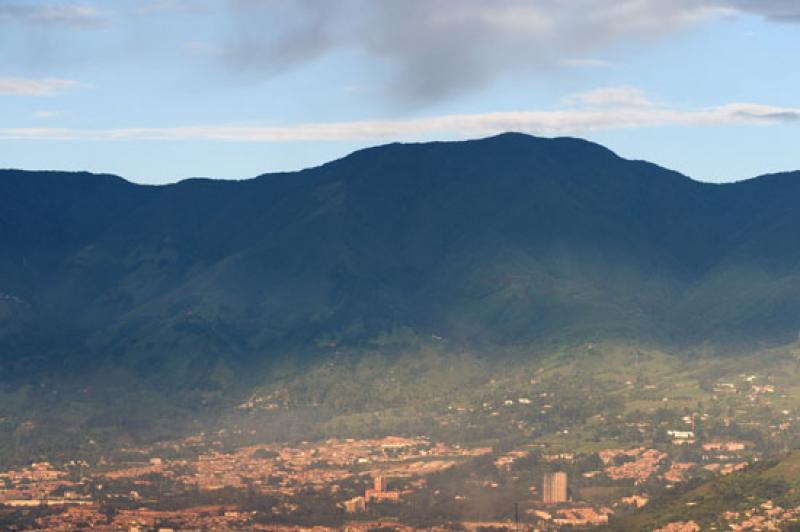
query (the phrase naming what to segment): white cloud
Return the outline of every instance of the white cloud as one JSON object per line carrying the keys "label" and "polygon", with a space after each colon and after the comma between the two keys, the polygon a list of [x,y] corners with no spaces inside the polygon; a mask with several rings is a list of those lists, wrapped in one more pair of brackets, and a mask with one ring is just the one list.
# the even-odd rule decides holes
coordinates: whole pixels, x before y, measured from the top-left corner
{"label": "white cloud", "polygon": [[796,0],[717,0],[717,3],[727,6],[732,9],[755,14],[763,16],[773,20],[785,22],[800,22],[800,3]]}
{"label": "white cloud", "polygon": [[383,72],[389,72],[387,79],[380,80],[386,95],[403,104],[422,105],[487,87],[501,77],[522,72],[546,73],[561,67],[592,67],[607,66],[606,62],[576,59],[593,55],[619,43],[626,43],[631,47],[670,35],[676,30],[716,18],[744,13],[762,16],[771,20],[800,21],[800,0],[395,0],[341,0],[334,2],[311,0],[229,0],[232,16],[229,36],[217,60],[240,74],[271,77],[339,50],[359,50],[380,64]]}
{"label": "white cloud", "polygon": [[619,65],[612,62],[604,60],[588,58],[573,58],[569,59],[566,59],[561,62],[562,65],[567,67],[582,68],[591,68],[595,69],[602,68],[613,68]]}
{"label": "white cloud", "polygon": [[[289,141],[346,141],[387,139],[420,140],[438,136],[469,137],[514,131],[543,135],[579,135],[600,130],[673,126],[758,125],[800,123],[800,109],[749,103],[734,103],[703,109],[685,110],[652,103],[641,91],[632,87],[593,90],[571,100],[574,106],[560,109],[449,115],[401,120],[386,120],[316,123],[277,127],[252,125],[217,125],[153,128],[81,129],[49,128],[0,128],[0,139],[115,141],[145,140],[168,141],[284,142]],[[627,93],[631,100],[623,98]]]}
{"label": "white cloud", "polygon": [[37,97],[51,96],[62,91],[81,85],[77,81],[62,79],[36,79],[14,78],[0,78],[0,95],[5,94],[25,96],[39,96]]}
{"label": "white cloud", "polygon": [[61,117],[65,114],[63,111],[53,110],[39,110],[34,113],[34,117],[42,119],[48,119]]}
{"label": "white cloud", "polygon": [[38,3],[33,1],[23,2],[12,2],[4,1],[0,6],[0,19],[9,19],[32,24],[58,26],[79,29],[97,27],[106,25],[107,19],[104,13],[91,6],[73,3]]}
{"label": "white cloud", "polygon": [[134,9],[133,13],[140,16],[145,16],[163,13],[171,13],[169,12],[188,14],[197,14],[206,12],[208,7],[203,0],[138,0]]}
{"label": "white cloud", "polygon": [[232,17],[229,36],[217,61],[238,73],[255,77],[271,77],[340,50],[358,50],[380,64],[388,78],[379,80],[386,94],[396,102],[413,105],[425,104],[486,87],[502,76],[524,72],[548,71],[566,66],[606,66],[598,61],[579,60],[622,40],[649,40],[670,34],[673,30],[711,17],[724,11],[720,6],[701,0],[460,0],[342,0],[335,2],[308,0],[230,0]]}
{"label": "white cloud", "polygon": [[615,87],[602,87],[589,91],[570,95],[564,98],[563,102],[567,104],[594,107],[629,106],[630,107],[651,107],[657,105],[650,100],[641,88],[630,86],[617,86]]}
{"label": "white cloud", "polygon": [[200,41],[190,41],[183,43],[182,48],[184,51],[192,55],[211,57],[216,58],[222,56],[223,50],[219,47],[209,43]]}

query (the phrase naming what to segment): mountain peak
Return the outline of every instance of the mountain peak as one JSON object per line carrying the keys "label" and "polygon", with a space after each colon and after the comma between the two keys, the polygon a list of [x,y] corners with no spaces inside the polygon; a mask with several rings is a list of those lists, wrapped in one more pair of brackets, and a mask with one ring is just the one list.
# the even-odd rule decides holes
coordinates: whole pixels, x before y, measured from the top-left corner
{"label": "mountain peak", "polygon": [[478,166],[488,169],[491,164],[503,168],[515,166],[521,168],[526,165],[568,163],[578,160],[596,164],[616,163],[623,160],[612,151],[601,145],[584,139],[568,137],[541,137],[518,132],[507,132],[496,135],[475,139],[419,142],[397,142],[374,146],[355,151],[344,157],[322,165],[318,168],[332,168],[346,171],[383,168],[394,165],[419,168],[448,166],[453,172],[458,172],[460,168]]}

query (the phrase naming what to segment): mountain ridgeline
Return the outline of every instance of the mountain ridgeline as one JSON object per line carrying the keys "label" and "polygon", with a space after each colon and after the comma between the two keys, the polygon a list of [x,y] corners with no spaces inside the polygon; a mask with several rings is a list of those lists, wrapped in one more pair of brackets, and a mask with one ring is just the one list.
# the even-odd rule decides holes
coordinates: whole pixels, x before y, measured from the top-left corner
{"label": "mountain ridgeline", "polygon": [[487,351],[514,345],[537,346],[615,338],[682,349],[711,344],[726,352],[738,346],[773,345],[797,340],[800,322],[800,173],[776,174],[724,185],[702,183],[647,162],[626,160],[599,145],[573,138],[542,139],[516,133],[471,141],[387,145],[363,150],[316,168],[241,181],[189,180],[166,186],[138,186],[115,176],[80,173],[1,171],[0,176],[0,376],[3,386],[116,370],[174,390],[229,381],[237,376],[258,380],[276,357],[321,357],[329,347],[361,346],[385,335],[444,338],[452,345]]}

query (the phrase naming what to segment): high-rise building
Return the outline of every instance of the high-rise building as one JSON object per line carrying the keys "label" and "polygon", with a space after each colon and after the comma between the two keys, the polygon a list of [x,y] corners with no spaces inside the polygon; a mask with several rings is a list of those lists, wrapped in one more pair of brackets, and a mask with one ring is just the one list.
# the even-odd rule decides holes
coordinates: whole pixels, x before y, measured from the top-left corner
{"label": "high-rise building", "polygon": [[556,504],[568,501],[567,500],[567,474],[564,472],[553,472],[551,473],[545,473],[543,480],[543,502],[546,504]]}

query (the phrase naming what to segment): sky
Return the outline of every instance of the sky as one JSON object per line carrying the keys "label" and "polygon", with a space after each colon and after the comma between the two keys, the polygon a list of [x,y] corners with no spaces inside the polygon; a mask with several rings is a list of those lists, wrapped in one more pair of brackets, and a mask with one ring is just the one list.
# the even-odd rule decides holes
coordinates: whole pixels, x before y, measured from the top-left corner
{"label": "sky", "polygon": [[100,1],[0,0],[0,168],[79,170],[113,173],[139,183],[165,183],[191,177],[241,178],[317,165],[366,146],[397,141],[460,140],[514,130],[542,136],[579,136],[598,142],[627,158],[646,159],[704,181],[727,182],[800,167],[800,0],[110,0]]}

